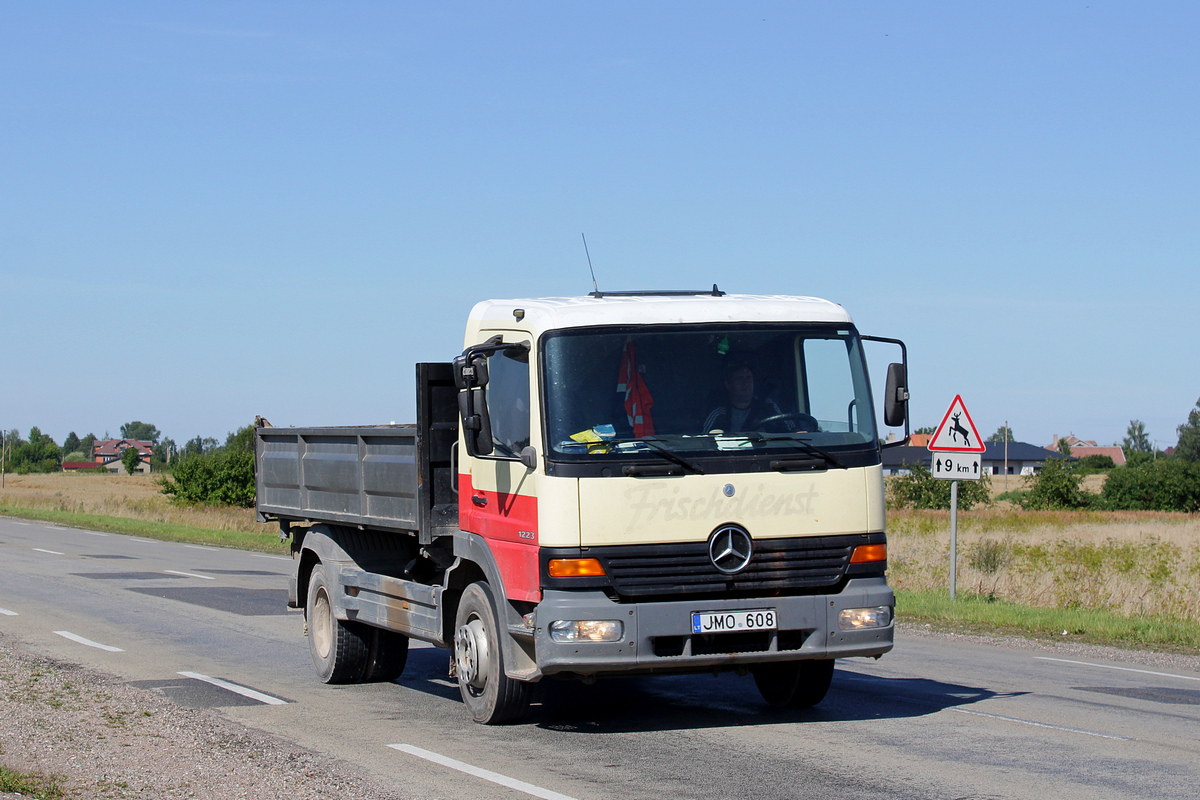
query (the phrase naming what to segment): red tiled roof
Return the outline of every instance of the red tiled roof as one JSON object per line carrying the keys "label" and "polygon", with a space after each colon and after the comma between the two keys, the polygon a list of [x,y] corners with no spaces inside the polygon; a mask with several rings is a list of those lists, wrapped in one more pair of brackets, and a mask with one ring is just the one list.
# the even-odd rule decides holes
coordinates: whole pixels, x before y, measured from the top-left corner
{"label": "red tiled roof", "polygon": [[64,470],[89,469],[95,468],[99,465],[95,462],[84,461],[86,462],[63,462],[62,466]]}
{"label": "red tiled roof", "polygon": [[93,453],[95,457],[115,458],[119,456],[121,452],[129,447],[136,447],[141,455],[147,456],[152,454],[153,442],[144,440],[122,439],[112,439],[95,442]]}

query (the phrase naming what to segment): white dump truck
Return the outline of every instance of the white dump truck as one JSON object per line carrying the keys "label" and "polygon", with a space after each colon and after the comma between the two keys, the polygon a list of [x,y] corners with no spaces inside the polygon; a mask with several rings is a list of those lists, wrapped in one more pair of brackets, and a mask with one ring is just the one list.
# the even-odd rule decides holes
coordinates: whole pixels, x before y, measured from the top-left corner
{"label": "white dump truck", "polygon": [[483,301],[468,316],[462,353],[448,362],[416,364],[417,423],[408,425],[257,429],[257,514],[291,536],[295,568],[288,604],[304,609],[313,666],[325,683],[394,680],[401,675],[412,637],[452,651],[450,666],[470,715],[482,724],[516,720],[526,711],[533,685],[542,679],[733,671],[751,675],[771,706],[811,706],[825,697],[837,658],[880,656],[892,647],[894,596],[885,579],[887,554],[880,436],[863,342],[883,342],[902,356],[888,367],[881,420],[908,435],[906,352],[899,340],[861,336],[843,307],[817,298],[726,294],[712,291],[596,293],[583,297]]}

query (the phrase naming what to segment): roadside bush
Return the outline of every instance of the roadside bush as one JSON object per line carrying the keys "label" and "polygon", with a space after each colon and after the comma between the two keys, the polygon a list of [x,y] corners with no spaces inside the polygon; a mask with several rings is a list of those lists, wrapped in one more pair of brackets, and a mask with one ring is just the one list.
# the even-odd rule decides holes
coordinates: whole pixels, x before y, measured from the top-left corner
{"label": "roadside bush", "polygon": [[1027,494],[1022,502],[1022,507],[1029,510],[1072,509],[1086,508],[1096,505],[1096,496],[1082,491],[1082,478],[1068,461],[1057,459],[1047,459],[1040,470],[1036,473]]}
{"label": "roadside bush", "polygon": [[[937,509],[950,509],[951,481],[932,477],[929,468],[921,464],[905,465],[911,472],[907,475],[897,476],[889,479],[887,505],[891,508]],[[991,505],[990,488],[990,477],[985,474],[978,480],[959,481],[958,504],[960,509],[969,509],[976,505]]]}
{"label": "roadside bush", "polygon": [[1102,493],[1105,507],[1114,510],[1140,510],[1186,512],[1200,511],[1200,464],[1174,459],[1162,459],[1112,471],[1106,481]]}
{"label": "roadside bush", "polygon": [[162,493],[171,496],[178,501],[189,503],[246,507],[253,507],[255,500],[254,453],[243,450],[220,450],[212,453],[186,456],[171,467],[171,477],[163,477],[158,482]]}

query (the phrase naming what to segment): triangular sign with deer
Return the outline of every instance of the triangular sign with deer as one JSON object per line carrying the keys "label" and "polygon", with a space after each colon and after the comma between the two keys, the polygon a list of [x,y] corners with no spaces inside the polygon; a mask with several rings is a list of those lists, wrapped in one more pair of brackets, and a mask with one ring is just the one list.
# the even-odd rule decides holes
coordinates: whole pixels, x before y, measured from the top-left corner
{"label": "triangular sign with deer", "polygon": [[979,434],[960,396],[956,395],[937,430],[929,442],[928,447],[929,451],[972,453],[981,453],[986,451],[986,446]]}

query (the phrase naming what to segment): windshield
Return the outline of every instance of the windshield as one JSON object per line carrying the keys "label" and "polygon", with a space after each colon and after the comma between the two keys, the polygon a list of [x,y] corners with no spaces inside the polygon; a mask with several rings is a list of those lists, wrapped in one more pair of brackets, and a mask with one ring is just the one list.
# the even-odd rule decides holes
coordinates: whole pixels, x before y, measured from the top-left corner
{"label": "windshield", "polygon": [[542,341],[549,458],[559,461],[661,460],[667,452],[684,458],[691,469],[696,459],[762,454],[819,458],[842,467],[842,453],[876,453],[877,443],[866,370],[857,333],[851,325],[755,324],[642,327],[635,329],[579,329],[550,334]]}

